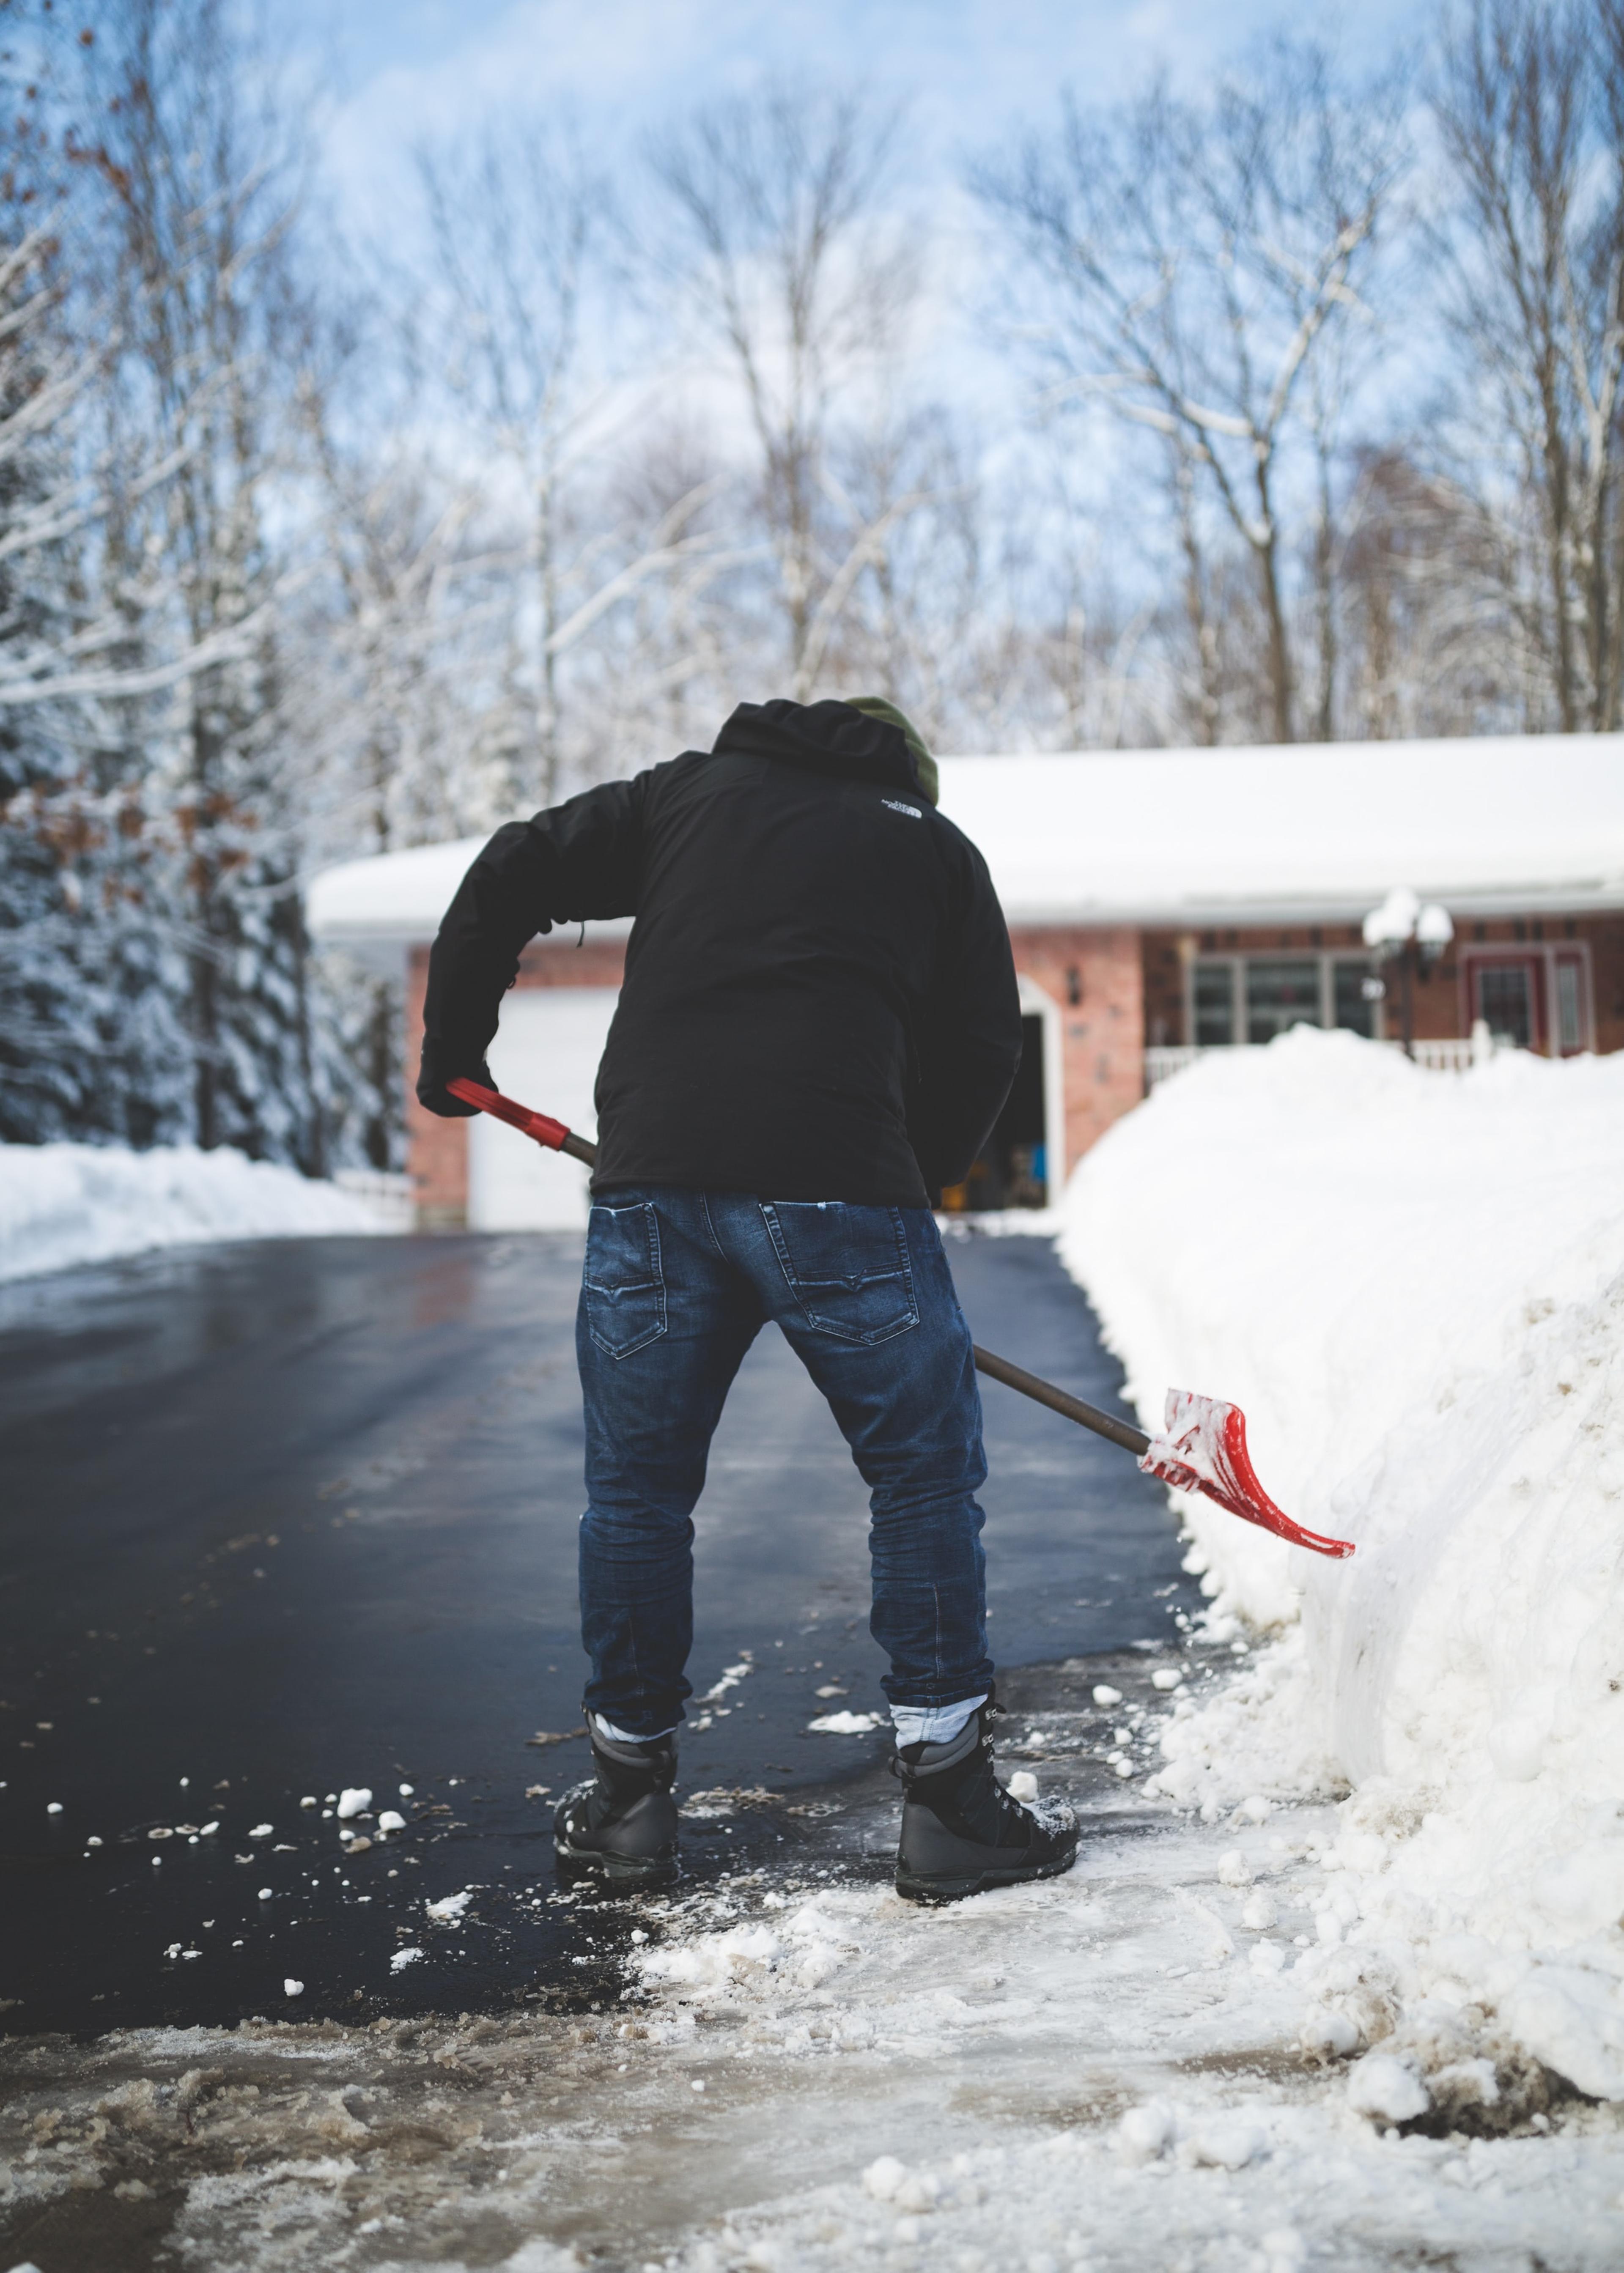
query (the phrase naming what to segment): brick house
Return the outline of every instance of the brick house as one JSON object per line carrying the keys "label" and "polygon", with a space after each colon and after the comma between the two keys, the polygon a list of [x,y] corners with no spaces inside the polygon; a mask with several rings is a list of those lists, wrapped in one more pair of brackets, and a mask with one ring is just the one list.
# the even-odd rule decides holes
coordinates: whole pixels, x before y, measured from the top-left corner
{"label": "brick house", "polygon": [[[1454,940],[1418,978],[1414,998],[1417,1057],[1440,1069],[1469,1062],[1474,1025],[1505,1043],[1555,1055],[1624,1048],[1624,739],[1611,736],[944,759],[942,805],[986,854],[1009,921],[1028,1035],[1023,1072],[982,1163],[949,1205],[1041,1204],[1109,1125],[1199,1048],[1256,1046],[1299,1021],[1392,1039],[1390,1003],[1380,998],[1360,926],[1393,885],[1408,885],[1449,911]],[[586,1132],[592,1128],[590,1084],[622,971],[627,923],[537,941],[526,953],[491,1061],[503,1087]],[[421,1223],[499,1228],[584,1220],[584,1174],[491,1121],[444,1121],[420,1112],[408,1089],[408,1161]],[[349,863],[313,879],[308,902],[315,936],[405,979],[407,1066],[415,1066],[429,941],[478,839]]]}

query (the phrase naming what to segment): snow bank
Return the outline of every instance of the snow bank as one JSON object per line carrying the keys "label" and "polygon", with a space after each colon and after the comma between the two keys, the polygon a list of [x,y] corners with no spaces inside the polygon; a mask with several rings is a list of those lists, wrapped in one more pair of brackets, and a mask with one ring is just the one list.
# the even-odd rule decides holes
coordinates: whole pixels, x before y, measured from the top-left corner
{"label": "snow bank", "polygon": [[393,1228],[372,1207],[330,1183],[311,1181],[287,1168],[253,1162],[232,1149],[203,1152],[187,1145],[145,1152],[59,1143],[37,1146],[0,1145],[0,1279],[14,1279],[174,1244],[301,1234],[379,1234]]}
{"label": "snow bank", "polygon": [[1470,2005],[1493,2015],[1547,2066],[1590,2094],[1624,2099],[1624,1057],[1559,1063],[1507,1054],[1462,1077],[1430,1074],[1352,1036],[1298,1030],[1266,1050],[1210,1057],[1164,1086],[1091,1152],[1070,1187],[1061,1252],[1097,1304],[1142,1415],[1154,1422],[1169,1384],[1222,1394],[1244,1406],[1264,1486],[1299,1520],[1359,1542],[1351,1564],[1322,1562],[1196,1502],[1183,1507],[1219,1633],[1229,1618],[1289,1632],[1216,1704],[1170,1724],[1160,1789],[1212,1818],[1245,1790],[1299,1791],[1332,1774],[1355,1786],[1336,1855],[1345,1874],[1325,1957],[1345,1999],[1380,1972],[1400,2013]]}

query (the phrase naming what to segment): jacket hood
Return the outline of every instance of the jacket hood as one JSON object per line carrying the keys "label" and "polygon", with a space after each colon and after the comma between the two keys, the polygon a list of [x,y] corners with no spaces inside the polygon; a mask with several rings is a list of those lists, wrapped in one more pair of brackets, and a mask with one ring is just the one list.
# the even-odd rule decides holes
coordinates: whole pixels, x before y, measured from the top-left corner
{"label": "jacket hood", "polygon": [[746,754],[770,758],[843,778],[865,781],[906,791],[933,804],[921,783],[913,754],[901,729],[832,699],[805,706],[783,698],[759,704],[740,704],[725,724],[712,746],[716,754]]}

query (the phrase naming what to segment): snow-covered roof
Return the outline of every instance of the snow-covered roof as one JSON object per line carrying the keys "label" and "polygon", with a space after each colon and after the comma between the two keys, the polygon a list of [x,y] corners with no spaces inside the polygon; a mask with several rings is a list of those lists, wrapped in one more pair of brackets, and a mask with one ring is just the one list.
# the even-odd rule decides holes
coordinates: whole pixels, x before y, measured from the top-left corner
{"label": "snow-covered roof", "polygon": [[[1357,920],[1400,882],[1467,917],[1624,908],[1624,736],[1541,736],[943,759],[942,807],[982,850],[1011,922],[1165,926]],[[310,924],[319,938],[363,948],[395,948],[430,938],[480,841],[473,838],[345,864],[318,875],[308,889]]]}

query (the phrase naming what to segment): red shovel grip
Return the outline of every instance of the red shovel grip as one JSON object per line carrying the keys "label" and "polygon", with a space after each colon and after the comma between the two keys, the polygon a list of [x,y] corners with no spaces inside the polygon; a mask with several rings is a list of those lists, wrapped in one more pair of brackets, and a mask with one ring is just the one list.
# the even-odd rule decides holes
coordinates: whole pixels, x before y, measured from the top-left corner
{"label": "red shovel grip", "polygon": [[596,1147],[590,1141],[575,1135],[566,1125],[466,1077],[457,1076],[446,1083],[447,1093],[505,1122],[549,1149],[563,1152],[590,1167],[596,1164]]}

